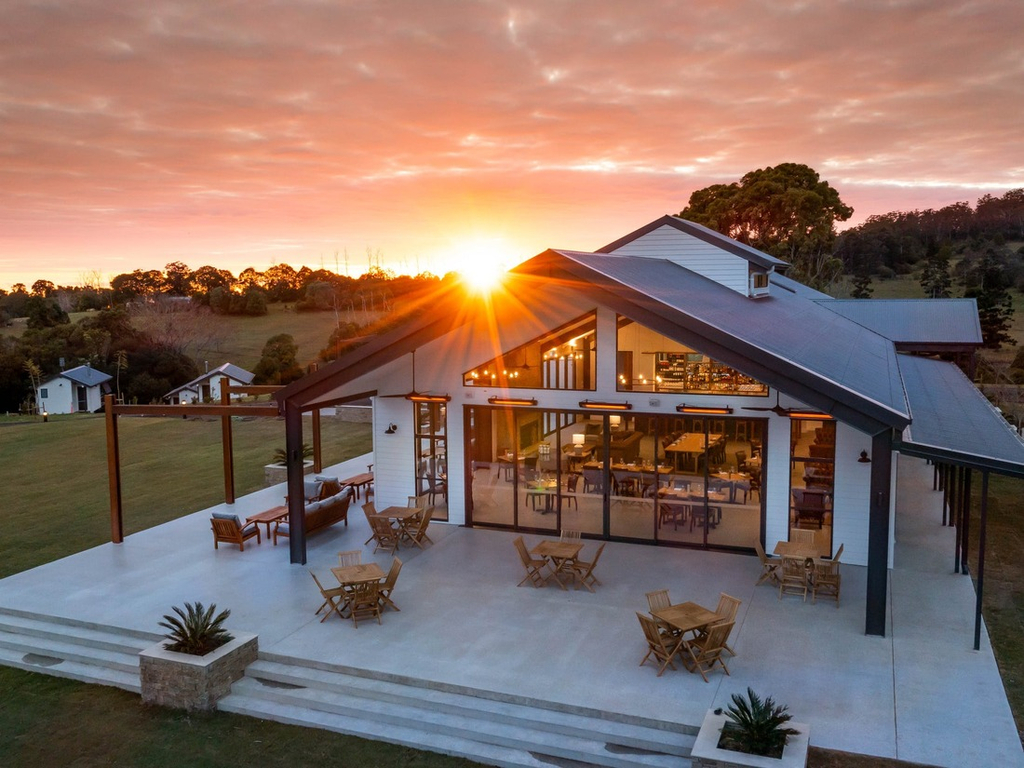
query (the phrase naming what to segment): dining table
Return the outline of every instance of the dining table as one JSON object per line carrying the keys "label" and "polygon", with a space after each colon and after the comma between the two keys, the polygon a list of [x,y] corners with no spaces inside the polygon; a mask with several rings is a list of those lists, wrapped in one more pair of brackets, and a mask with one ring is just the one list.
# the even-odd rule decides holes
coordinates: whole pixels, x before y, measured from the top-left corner
{"label": "dining table", "polygon": [[775,546],[773,550],[774,554],[785,557],[790,557],[802,559],[813,559],[824,556],[828,553],[825,548],[817,544],[780,540]]}
{"label": "dining table", "polygon": [[706,452],[709,447],[717,445],[724,439],[724,434],[707,434],[697,432],[685,433],[664,448],[666,453],[672,453],[676,455],[676,466],[680,465],[685,461],[687,469],[697,470],[698,465],[698,457]]}
{"label": "dining table", "polygon": [[424,511],[418,507],[389,506],[370,516],[381,519],[386,519],[398,531],[405,535],[411,535],[411,529],[416,523],[415,519]]}
{"label": "dining table", "polygon": [[385,577],[383,570],[376,562],[369,563],[334,567],[330,570],[342,587],[350,587],[357,584],[375,581],[379,581]]}
{"label": "dining table", "polygon": [[[678,635],[678,641],[671,651],[672,655],[678,654],[692,638],[687,638],[687,633],[697,633],[723,617],[713,611],[693,602],[684,602],[651,612],[656,620],[674,630]],[[690,666],[685,658],[684,663],[690,670]]]}
{"label": "dining table", "polygon": [[559,486],[558,481],[554,478],[540,478],[538,479],[526,481],[525,485],[527,498],[531,501],[531,505],[533,509],[537,509],[539,501],[543,503],[542,514],[546,514],[554,510],[554,500],[557,496]]}
{"label": "dining table", "polygon": [[575,581],[575,573],[572,569],[572,564],[578,556],[583,547],[583,542],[543,540],[531,549],[531,554],[537,555],[549,561],[551,570],[549,577],[553,578],[562,590],[566,590],[566,586],[559,577],[559,574],[567,575]]}
{"label": "dining table", "polygon": [[724,472],[717,472],[711,475],[715,482],[719,484],[729,492],[729,502],[735,503],[738,490],[743,493],[744,504],[750,488],[750,475],[746,473],[736,472]]}

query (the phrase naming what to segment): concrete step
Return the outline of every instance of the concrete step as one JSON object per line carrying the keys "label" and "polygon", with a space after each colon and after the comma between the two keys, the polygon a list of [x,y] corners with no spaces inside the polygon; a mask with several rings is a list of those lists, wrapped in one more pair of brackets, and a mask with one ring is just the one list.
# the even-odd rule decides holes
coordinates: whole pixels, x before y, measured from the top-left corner
{"label": "concrete step", "polygon": [[[588,763],[550,758],[533,752],[497,746],[474,740],[458,738],[366,719],[357,718],[259,699],[232,694],[219,702],[219,710],[290,724],[319,728],[335,732],[463,758],[484,764],[509,768],[584,768]],[[681,763],[675,765],[686,766],[688,761]]]}
{"label": "concrete step", "polygon": [[0,609],[0,664],[96,684],[108,685],[135,692],[140,692],[138,652],[159,640],[160,635],[18,610]]}
{"label": "concrete step", "polygon": [[439,687],[429,681],[400,679],[393,676],[371,676],[315,667],[302,663],[284,663],[261,658],[247,669],[248,676],[292,687],[318,688],[351,697],[376,700],[384,703],[429,710],[455,716],[491,720],[503,724],[565,736],[601,740],[621,747],[688,757],[698,729],[682,727],[677,724],[632,718],[614,719],[604,712],[559,706],[548,702],[501,697],[491,692],[468,690],[458,691],[452,686]]}
{"label": "concrete step", "polygon": [[141,633],[115,628],[107,627],[54,617],[0,609],[0,632],[70,641],[81,645],[114,652],[135,654],[159,640],[161,636],[153,633]]}
{"label": "concrete step", "polygon": [[138,669],[133,672],[127,672],[96,664],[64,659],[37,652],[26,653],[0,646],[0,665],[75,680],[86,683],[111,686],[135,693],[141,693],[140,679]]}

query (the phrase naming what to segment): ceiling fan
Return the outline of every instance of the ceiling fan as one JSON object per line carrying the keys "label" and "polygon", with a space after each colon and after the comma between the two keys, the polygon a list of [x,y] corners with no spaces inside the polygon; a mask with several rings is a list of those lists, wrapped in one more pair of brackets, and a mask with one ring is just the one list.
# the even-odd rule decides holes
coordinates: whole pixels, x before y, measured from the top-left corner
{"label": "ceiling fan", "polygon": [[777,401],[775,405],[771,407],[760,407],[746,406],[742,407],[743,410],[756,411],[766,411],[773,412],[781,416],[789,416],[791,410],[781,406],[780,401],[780,392],[776,390]]}
{"label": "ceiling fan", "polygon": [[780,392],[776,390],[777,401],[775,405],[770,407],[762,407],[746,406],[742,407],[743,410],[772,412],[784,417],[809,419],[813,418],[832,419],[832,415],[816,410],[810,409],[788,408],[781,406],[780,401]]}

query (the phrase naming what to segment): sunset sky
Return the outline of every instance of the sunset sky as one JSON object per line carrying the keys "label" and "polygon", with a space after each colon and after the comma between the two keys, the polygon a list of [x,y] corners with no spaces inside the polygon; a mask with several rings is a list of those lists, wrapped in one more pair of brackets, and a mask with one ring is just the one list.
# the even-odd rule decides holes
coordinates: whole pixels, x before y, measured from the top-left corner
{"label": "sunset sky", "polygon": [[97,271],[105,279],[136,268],[159,269],[172,260],[239,271],[279,263],[365,272],[368,250],[397,272],[445,272],[469,257],[515,263],[550,247],[595,249],[665,213],[679,213],[695,188],[737,180],[748,170],[785,162],[806,163],[821,173],[855,209],[853,223],[890,210],[936,207],[1024,186],[1024,30],[1021,0],[978,0],[638,2],[457,2],[453,0],[219,2],[212,0],[0,0],[0,287],[43,278],[70,285]]}

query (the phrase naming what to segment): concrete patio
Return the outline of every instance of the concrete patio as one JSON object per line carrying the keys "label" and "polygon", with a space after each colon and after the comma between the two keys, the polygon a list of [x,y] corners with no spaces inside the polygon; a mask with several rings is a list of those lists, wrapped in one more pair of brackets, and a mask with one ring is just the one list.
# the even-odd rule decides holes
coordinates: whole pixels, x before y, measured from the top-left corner
{"label": "concrete patio", "polygon": [[[604,584],[595,592],[515,586],[523,575],[509,533],[432,524],[433,547],[398,552],[405,563],[394,597],[401,610],[357,628],[332,616],[324,624],[313,613],[321,599],[305,567],[289,565],[287,545],[212,548],[208,509],[129,537],[123,545],[108,544],[0,581],[0,607],[45,613],[151,632],[171,606],[197,600],[231,609],[230,627],[258,633],[261,651],[695,726],[709,708],[727,705],[732,694],[751,688],[789,706],[795,720],[810,723],[812,745],[943,766],[1024,766],[1024,755],[985,632],[980,653],[972,650],[974,593],[970,578],[952,573],[953,531],[940,525],[939,494],[931,490],[931,468],[915,460],[901,459],[896,561],[889,585],[889,618],[886,638],[864,636],[865,568],[843,566],[843,604],[784,598],[767,585],[753,586],[761,569],[756,557],[613,543],[607,545],[596,573]],[[634,611],[646,611],[645,591],[668,587],[674,602],[692,600],[713,608],[721,591],[743,599],[731,644],[739,656],[729,660],[731,677],[716,669],[706,684],[698,675],[669,670],[659,679],[653,665],[637,666],[646,648]],[[357,503],[348,526],[338,525],[309,538],[308,564],[328,585],[338,550],[360,548],[369,533]],[[269,488],[242,498],[232,507],[241,517],[280,503],[281,488]],[[329,471],[344,476],[358,472],[368,460],[361,457]],[[390,554],[363,555],[388,568]],[[582,556],[591,558],[597,545],[588,540]]]}

